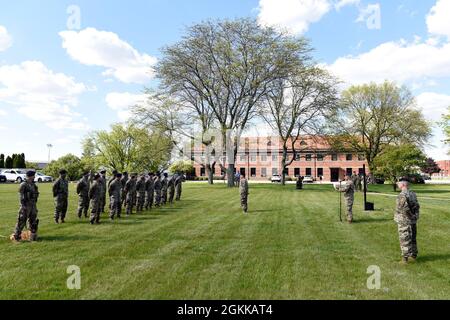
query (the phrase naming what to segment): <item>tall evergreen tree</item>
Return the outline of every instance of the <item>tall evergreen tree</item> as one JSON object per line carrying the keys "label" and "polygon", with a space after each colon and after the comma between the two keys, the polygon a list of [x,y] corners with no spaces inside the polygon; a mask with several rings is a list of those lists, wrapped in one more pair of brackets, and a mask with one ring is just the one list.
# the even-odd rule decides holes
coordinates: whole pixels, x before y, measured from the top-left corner
{"label": "tall evergreen tree", "polygon": [[0,168],[5,168],[5,158],[4,154],[0,154]]}
{"label": "tall evergreen tree", "polygon": [[11,157],[9,156],[8,156],[5,161],[5,168],[10,169],[13,167],[13,161]]}

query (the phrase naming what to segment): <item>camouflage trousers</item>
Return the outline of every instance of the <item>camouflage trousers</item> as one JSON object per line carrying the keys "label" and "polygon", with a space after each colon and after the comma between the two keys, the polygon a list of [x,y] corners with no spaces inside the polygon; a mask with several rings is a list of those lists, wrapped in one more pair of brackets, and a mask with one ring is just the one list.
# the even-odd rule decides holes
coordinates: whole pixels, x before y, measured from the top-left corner
{"label": "camouflage trousers", "polygon": [[152,208],[154,200],[154,192],[152,189],[151,191],[147,191],[146,194],[145,209],[147,210]]}
{"label": "camouflage trousers", "polygon": [[64,220],[66,216],[68,208],[68,197],[63,195],[58,195],[60,196],[55,197],[55,208],[54,219],[56,220],[60,220],[58,219]]}
{"label": "camouflage trousers", "polygon": [[241,203],[241,207],[244,212],[247,213],[248,209],[248,195],[242,194],[240,196]]}
{"label": "camouflage trousers", "polygon": [[155,204],[158,208],[161,204],[161,190],[155,190]]}
{"label": "camouflage trousers", "polygon": [[88,216],[89,206],[89,200],[88,196],[79,196],[78,205],[78,217],[81,218],[84,213],[85,218],[86,217]]}
{"label": "camouflage trousers", "polygon": [[169,189],[169,194],[168,201],[171,205],[173,203],[175,194],[175,190],[173,189]]}
{"label": "camouflage trousers", "polygon": [[176,201],[180,201],[181,199],[182,190],[181,186],[177,187],[176,188],[176,195],[175,197]]}
{"label": "camouflage trousers", "polygon": [[400,243],[401,253],[404,258],[412,257],[416,258],[418,254],[417,241],[416,239],[417,235],[417,224],[398,224],[398,230]]}
{"label": "camouflage trousers", "polygon": [[101,199],[94,199],[96,200],[91,200],[91,211],[90,222],[93,223],[99,223],[100,219],[101,209]]}
{"label": "camouflage trousers", "polygon": [[351,198],[345,198],[346,205],[347,217],[347,221],[349,222],[353,222],[353,209],[354,199],[353,197]]}
{"label": "camouflage trousers", "polygon": [[37,217],[38,211],[35,203],[30,203],[26,205],[21,205],[19,210],[17,222],[14,235],[16,240],[20,240],[22,232],[26,225],[28,220],[30,230],[32,234],[32,240],[36,240],[38,223]]}
{"label": "camouflage trousers", "polygon": [[121,217],[122,207],[122,202],[120,196],[111,196],[110,199],[110,218],[113,219],[117,216],[119,218]]}
{"label": "camouflage trousers", "polygon": [[106,193],[102,193],[100,197],[100,212],[103,213],[105,212],[106,200]]}
{"label": "camouflage trousers", "polygon": [[142,212],[144,209],[146,193],[144,192],[139,192],[137,195],[137,212]]}
{"label": "camouflage trousers", "polygon": [[137,195],[128,193],[126,197],[126,214],[128,215],[133,214],[133,209],[136,203],[136,196]]}
{"label": "camouflage trousers", "polygon": [[162,190],[161,193],[161,204],[166,204],[167,202],[167,194],[168,196],[167,190]]}

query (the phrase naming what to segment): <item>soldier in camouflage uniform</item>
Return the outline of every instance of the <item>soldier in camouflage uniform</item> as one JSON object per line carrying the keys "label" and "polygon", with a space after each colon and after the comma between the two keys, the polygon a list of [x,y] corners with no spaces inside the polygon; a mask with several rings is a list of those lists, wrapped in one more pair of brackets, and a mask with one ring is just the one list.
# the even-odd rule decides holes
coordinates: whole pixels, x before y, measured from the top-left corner
{"label": "soldier in camouflage uniform", "polygon": [[155,205],[156,207],[160,207],[161,205],[161,193],[162,187],[161,178],[160,174],[157,174],[154,185],[155,197]]}
{"label": "soldier in camouflage uniform", "polygon": [[126,196],[125,187],[127,182],[129,178],[128,172],[124,172],[122,176],[121,182],[122,188],[122,192],[121,196],[122,206],[122,208],[126,200]]}
{"label": "soldier in camouflage uniform", "polygon": [[100,173],[101,177],[99,181],[99,183],[101,187],[100,195],[101,199],[100,204],[100,213],[105,213],[106,200],[107,186],[106,170],[102,170]]}
{"label": "soldier in camouflage uniform", "polygon": [[39,194],[38,187],[34,181],[35,176],[35,172],[29,170],[26,175],[27,177],[26,181],[21,184],[19,190],[20,208],[19,210],[17,223],[15,228],[14,237],[15,241],[20,241],[22,232],[26,225],[27,219],[30,228],[31,234],[30,241],[37,241],[37,234],[39,221],[37,218],[38,212],[36,204],[38,200]]}
{"label": "soldier in camouflage uniform", "polygon": [[68,207],[68,182],[66,179],[67,171],[63,169],[59,171],[60,176],[55,182],[53,186],[53,194],[55,202],[55,208],[54,219],[56,224],[58,224],[61,218],[61,223],[65,223],[65,218],[67,213]]}
{"label": "soldier in camouflage uniform", "polygon": [[163,178],[161,181],[161,204],[165,205],[167,202],[168,183],[168,174],[166,173],[163,174]]}
{"label": "soldier in camouflage uniform", "polygon": [[180,201],[181,200],[182,190],[183,176],[182,174],[178,174],[176,179],[175,182],[175,189],[176,195],[175,197],[176,201]]}
{"label": "soldier in camouflage uniform", "polygon": [[149,176],[146,181],[146,196],[145,209],[148,210],[152,208],[154,200],[154,174],[150,172]]}
{"label": "soldier in camouflage uniform", "polygon": [[398,230],[402,255],[402,259],[401,263],[415,262],[418,255],[417,240],[416,241],[417,233],[417,223],[419,219],[420,211],[420,206],[415,193],[409,190],[409,183],[407,179],[401,179],[398,186],[401,192],[397,199],[396,210],[394,219],[398,226]]}
{"label": "soldier in camouflage uniform", "polygon": [[347,214],[347,220],[350,225],[353,221],[353,210],[354,198],[355,186],[353,181],[352,180],[351,176],[347,175],[345,179],[347,180],[340,186],[338,186],[337,190],[344,193],[344,197],[346,202]]}
{"label": "soldier in camouflage uniform", "polygon": [[122,186],[121,182],[122,174],[118,173],[115,174],[115,179],[109,184],[108,191],[110,198],[110,219],[113,220],[116,216],[120,219],[121,218],[122,204],[121,198],[122,192]]}
{"label": "soldier in camouflage uniform", "polygon": [[88,217],[89,203],[89,187],[90,189],[89,177],[90,175],[88,171],[83,174],[83,178],[79,180],[78,185],[77,183],[76,191],[79,197],[78,206],[78,218],[80,218],[81,220],[83,213],[86,219]]}
{"label": "soldier in camouflage uniform", "polygon": [[177,177],[177,175],[173,175],[168,181],[168,200],[169,204],[173,204],[175,193],[175,181]]}
{"label": "soldier in camouflage uniform", "polygon": [[133,214],[133,208],[136,202],[136,174],[132,174],[130,179],[127,182],[125,186],[126,202],[126,212],[127,216]]}
{"label": "soldier in camouflage uniform", "polygon": [[137,199],[137,211],[138,213],[143,211],[144,209],[146,193],[146,182],[145,177],[143,174],[139,179],[136,185]]}
{"label": "soldier in camouflage uniform", "polygon": [[240,177],[239,188],[240,196],[241,206],[245,214],[247,214],[248,210],[248,201],[249,187],[248,182],[245,176],[245,174],[241,174]]}
{"label": "soldier in camouflage uniform", "polygon": [[100,223],[101,205],[102,204],[101,193],[102,186],[101,185],[101,175],[97,174],[93,176],[93,181],[94,181],[91,186],[89,192],[89,198],[91,202],[90,207],[91,205],[91,211],[90,222],[93,226],[93,224],[98,224]]}
{"label": "soldier in camouflage uniform", "polygon": [[[112,175],[108,180],[107,185],[107,190],[109,191],[110,184],[116,179],[116,174],[117,176],[118,172],[117,170],[113,170]],[[111,196],[109,197],[110,199],[108,200],[110,200],[109,204],[109,208],[111,211],[112,201]]]}
{"label": "soldier in camouflage uniform", "polygon": [[358,176],[355,171],[354,171],[352,175],[351,176],[351,180],[354,186],[354,187],[355,192],[358,188]]}

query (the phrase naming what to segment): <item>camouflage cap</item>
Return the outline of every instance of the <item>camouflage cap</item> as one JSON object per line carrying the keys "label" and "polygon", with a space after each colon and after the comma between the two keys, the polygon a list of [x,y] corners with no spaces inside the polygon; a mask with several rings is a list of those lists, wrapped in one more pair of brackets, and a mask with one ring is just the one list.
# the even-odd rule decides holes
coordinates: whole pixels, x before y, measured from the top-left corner
{"label": "camouflage cap", "polygon": [[29,171],[27,171],[26,174],[27,177],[34,177],[36,174],[36,172],[31,170]]}

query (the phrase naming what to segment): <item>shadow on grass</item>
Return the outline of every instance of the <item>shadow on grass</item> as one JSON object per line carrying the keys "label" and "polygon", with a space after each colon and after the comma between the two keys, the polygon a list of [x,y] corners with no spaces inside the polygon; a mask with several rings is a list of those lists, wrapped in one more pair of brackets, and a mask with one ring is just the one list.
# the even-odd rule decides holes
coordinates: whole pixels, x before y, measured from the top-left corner
{"label": "shadow on grass", "polygon": [[38,242],[42,242],[57,241],[59,242],[64,241],[88,241],[93,239],[92,237],[84,235],[76,235],[70,236],[63,235],[59,236],[39,236],[38,238]]}
{"label": "shadow on grass", "polygon": [[249,210],[249,213],[264,213],[275,212],[275,210]]}
{"label": "shadow on grass", "polygon": [[450,254],[432,254],[434,255],[429,255],[419,256],[417,260],[419,261],[417,262],[425,262],[444,261],[450,261]]}
{"label": "shadow on grass", "polygon": [[354,224],[373,223],[382,223],[391,222],[394,220],[390,218],[375,218],[371,219],[363,218],[362,219],[358,219],[353,222]]}

